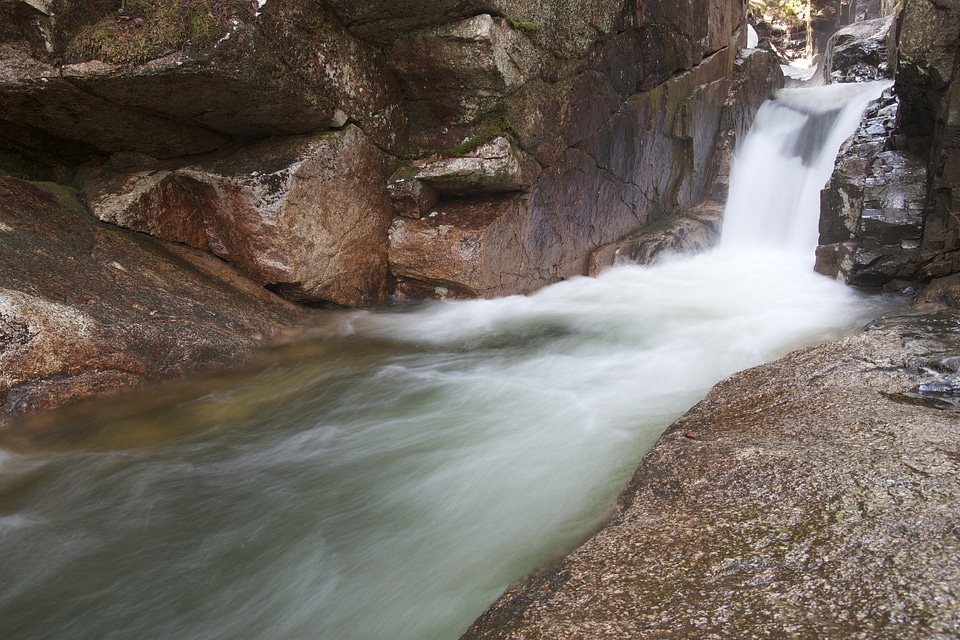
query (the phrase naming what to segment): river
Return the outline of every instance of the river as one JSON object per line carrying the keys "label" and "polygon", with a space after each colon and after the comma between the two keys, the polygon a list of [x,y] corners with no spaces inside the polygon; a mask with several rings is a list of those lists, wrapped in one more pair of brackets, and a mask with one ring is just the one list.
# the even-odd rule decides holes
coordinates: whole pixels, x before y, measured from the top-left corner
{"label": "river", "polygon": [[[0,632],[5,639],[208,639],[453,640],[513,581],[574,547],[599,526],[639,461],[667,426],[727,375],[782,355],[791,349],[854,331],[883,310],[890,301],[865,296],[812,272],[809,220],[802,230],[757,237],[749,220],[807,196],[792,191],[795,178],[818,190],[824,181],[806,173],[831,162],[837,147],[816,161],[784,121],[793,118],[799,131],[821,117],[780,105],[781,115],[762,114],[737,161],[730,207],[722,247],[704,255],[667,260],[651,267],[624,266],[557,284],[532,295],[491,300],[434,302],[402,308],[323,313],[310,339],[272,351],[248,367],[216,376],[160,385],[144,395],[57,412],[30,426],[0,434]],[[759,165],[781,156],[792,164],[776,177],[775,204],[763,203],[749,148],[760,147]],[[850,133],[805,133],[830,146]]]}

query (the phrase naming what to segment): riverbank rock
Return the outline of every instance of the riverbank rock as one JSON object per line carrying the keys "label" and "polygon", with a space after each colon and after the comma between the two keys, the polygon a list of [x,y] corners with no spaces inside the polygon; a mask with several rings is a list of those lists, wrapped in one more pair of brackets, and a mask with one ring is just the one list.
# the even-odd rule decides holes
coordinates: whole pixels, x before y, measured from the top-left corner
{"label": "riverbank rock", "polygon": [[[897,16],[897,29],[890,29],[897,39],[894,95],[886,95],[878,107],[869,114],[851,142],[842,148],[833,176],[822,198],[820,243],[817,270],[855,285],[907,291],[960,271],[960,208],[954,195],[960,186],[960,96],[957,87],[960,52],[955,35],[960,27],[960,8],[922,0],[906,0]],[[876,68],[879,53],[885,48],[889,62],[894,59],[881,29],[871,36],[873,22],[860,29],[865,38],[848,40],[845,54],[856,53],[845,61],[848,70]]]}
{"label": "riverbank rock", "polygon": [[624,263],[648,264],[670,255],[681,253],[698,253],[710,248],[718,242],[722,226],[722,218],[729,185],[730,166],[735,149],[746,134],[760,106],[784,85],[784,77],[777,58],[771,53],[757,49],[741,50],[734,63],[733,83],[720,109],[718,131],[707,171],[713,176],[711,191],[705,199],[641,228],[614,242],[600,246],[590,254],[587,274],[596,275],[606,267]]}
{"label": "riverbank rock", "polygon": [[464,639],[787,637],[906,638],[954,638],[960,621],[960,537],[956,534],[960,509],[960,420],[951,382],[956,376],[960,318],[952,313],[899,317],[877,322],[865,333],[817,347],[802,349],[774,363],[739,373],[716,386],[705,399],[675,423],[646,457],[617,504],[616,514],[607,526],[566,559],[508,590],[464,635]]}
{"label": "riverbank rock", "polygon": [[823,73],[830,82],[865,82],[892,78],[896,59],[895,18],[892,14],[883,18],[861,22],[857,22],[843,27],[831,36],[822,63],[824,67]]}
{"label": "riverbank rock", "polygon": [[816,267],[818,272],[856,286],[903,291],[912,288],[919,263],[919,253],[923,224],[923,211],[927,194],[927,177],[925,164],[908,150],[892,148],[896,141],[894,136],[899,99],[887,91],[865,114],[854,136],[841,147],[830,181],[821,193],[820,235]]}
{"label": "riverbank rock", "polygon": [[93,212],[100,220],[209,251],[229,262],[257,282],[297,302],[354,306],[382,302],[388,294],[387,233],[394,212],[385,185],[393,163],[356,126],[348,125],[341,130],[313,136],[276,138],[197,160],[186,166],[159,163],[132,171],[116,171],[107,166],[88,174],[84,186]]}
{"label": "riverbank rock", "polygon": [[[394,221],[390,252],[391,270],[397,277],[400,297],[439,291],[445,296],[491,296],[530,292],[549,283],[590,272],[590,254],[653,222],[669,218],[702,202],[709,194],[720,171],[721,120],[730,93],[736,48],[727,47],[704,59],[700,64],[644,91],[624,97],[616,91],[608,72],[585,71],[574,78],[567,108],[560,108],[558,138],[549,143],[549,156],[543,148],[551,134],[531,134],[546,121],[512,120],[520,134],[519,147],[543,168],[537,173],[534,162],[516,164],[531,167],[515,174],[536,176],[534,180],[512,179],[494,189],[502,193],[481,199],[479,187],[457,198],[443,197],[452,189],[414,164],[399,174],[428,184],[440,197],[429,201],[431,211],[419,211],[417,221],[404,217]],[[529,138],[543,141],[535,147],[525,143]],[[453,257],[447,268],[439,256]],[[518,195],[504,195],[511,190],[519,191]]]}
{"label": "riverbank rock", "polygon": [[[695,206],[712,193],[726,134],[723,110],[729,99],[737,53],[746,38],[741,0],[697,0],[687,4],[511,0],[423,3],[273,0],[257,5],[235,0],[210,0],[195,6],[182,0],[162,0],[122,11],[72,0],[49,5],[23,0],[3,0],[8,23],[0,34],[0,169],[19,177],[54,179],[83,188],[101,219],[210,251],[230,261],[251,278],[296,301],[314,304],[364,304],[383,300],[389,281],[400,299],[413,291],[492,296],[526,292],[587,272],[591,251]],[[251,194],[277,178],[268,147],[286,144],[262,139],[301,136],[362,137],[381,152],[389,172],[329,155],[316,222],[273,223],[273,202]],[[474,235],[481,225],[486,237],[512,237],[516,250],[481,259],[482,270],[441,265],[449,237]],[[370,221],[348,203],[338,210],[335,195],[388,190],[398,214],[386,260],[382,204],[365,194]],[[462,235],[419,233],[415,222],[445,210],[445,229],[463,223]],[[204,166],[210,153],[218,155],[217,168]]]}
{"label": "riverbank rock", "polygon": [[918,280],[925,281],[960,272],[960,198],[956,196],[960,183],[960,61],[960,44],[956,36],[960,29],[960,5],[922,0],[906,0],[901,13],[896,90],[901,99],[900,132],[906,137],[906,147],[926,162],[929,179],[929,193],[924,210],[924,231],[921,246]]}
{"label": "riverbank rock", "polygon": [[604,268],[622,264],[653,264],[664,258],[681,254],[693,255],[708,250],[720,240],[724,203],[713,200],[706,200],[682,214],[647,227],[617,242],[599,248],[591,254],[588,275],[596,277]]}
{"label": "riverbank rock", "polygon": [[64,404],[87,397],[114,394],[146,382],[239,362],[254,356],[259,348],[285,335],[304,320],[304,311],[252,283],[210,254],[140,234],[133,234],[95,220],[71,190],[48,183],[32,183],[0,176],[0,244],[4,257],[0,264],[0,426],[8,418]]}

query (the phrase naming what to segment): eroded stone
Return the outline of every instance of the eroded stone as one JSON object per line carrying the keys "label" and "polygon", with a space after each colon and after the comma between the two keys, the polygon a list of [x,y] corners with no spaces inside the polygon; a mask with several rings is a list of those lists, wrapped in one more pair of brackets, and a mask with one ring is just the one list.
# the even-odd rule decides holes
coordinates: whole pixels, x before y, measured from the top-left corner
{"label": "eroded stone", "polygon": [[103,220],[209,250],[227,260],[256,281],[295,301],[315,304],[360,305],[384,300],[388,292],[387,233],[393,211],[385,186],[390,167],[387,157],[353,125],[340,131],[316,136],[277,139],[252,145],[174,170],[139,171],[106,181],[97,174],[88,183],[92,210]]}
{"label": "eroded stone", "polygon": [[173,377],[253,358],[259,348],[282,336],[304,318],[303,311],[247,280],[224,262],[204,252],[96,222],[70,189],[0,177],[0,247],[5,257],[0,263],[0,388],[0,420],[90,397],[114,394],[147,381]]}

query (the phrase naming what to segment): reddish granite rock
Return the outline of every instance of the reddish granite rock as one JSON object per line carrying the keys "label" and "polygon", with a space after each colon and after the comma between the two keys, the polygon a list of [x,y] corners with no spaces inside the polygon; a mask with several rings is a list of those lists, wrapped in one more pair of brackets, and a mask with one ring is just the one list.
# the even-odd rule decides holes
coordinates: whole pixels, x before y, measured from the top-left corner
{"label": "reddish granite rock", "polygon": [[503,199],[474,202],[453,202],[442,205],[420,220],[397,218],[390,231],[390,267],[398,281],[396,294],[401,298],[460,298],[491,297],[535,290],[542,285],[537,279],[523,274],[516,266],[524,264],[523,246],[518,242],[526,199],[522,195]]}
{"label": "reddish granite rock", "polygon": [[0,324],[0,414],[9,417],[63,404],[85,397],[115,393],[146,381],[181,375],[244,360],[304,320],[304,311],[254,284],[211,255],[183,246],[132,233],[95,221],[70,189],[0,177],[0,245],[5,259],[0,262]]}
{"label": "reddish granite rock", "polygon": [[387,232],[393,212],[384,183],[391,167],[388,158],[352,124],[339,131],[311,137],[280,138],[233,150],[182,168],[137,171],[114,177],[97,172],[87,182],[92,211],[104,221],[208,250],[228,261],[256,281],[297,302],[359,305],[382,301],[388,292]]}

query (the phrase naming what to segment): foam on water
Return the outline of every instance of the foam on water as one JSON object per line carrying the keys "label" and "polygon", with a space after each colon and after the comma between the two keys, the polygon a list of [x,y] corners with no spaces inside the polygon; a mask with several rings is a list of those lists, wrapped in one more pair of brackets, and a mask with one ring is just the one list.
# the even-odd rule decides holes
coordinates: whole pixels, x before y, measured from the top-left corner
{"label": "foam on water", "polygon": [[859,84],[834,84],[810,88],[780,90],[777,100],[763,104],[752,127],[743,141],[731,170],[730,191],[724,219],[722,244],[728,247],[757,246],[803,252],[812,264],[818,237],[819,194],[831,175],[838,150],[855,129],[868,105],[893,84],[889,81]]}
{"label": "foam on water", "polygon": [[140,405],[104,405],[96,411],[64,414],[67,441],[0,452],[0,607],[5,639],[164,638],[377,639],[455,638],[509,583],[574,546],[596,527],[643,455],[669,424],[725,375],[862,325],[884,305],[811,272],[808,255],[737,241],[705,255],[668,261],[652,267],[617,267],[593,279],[575,278],[535,293],[496,300],[429,303],[410,310],[331,313],[325,337],[244,372],[155,392]]}

